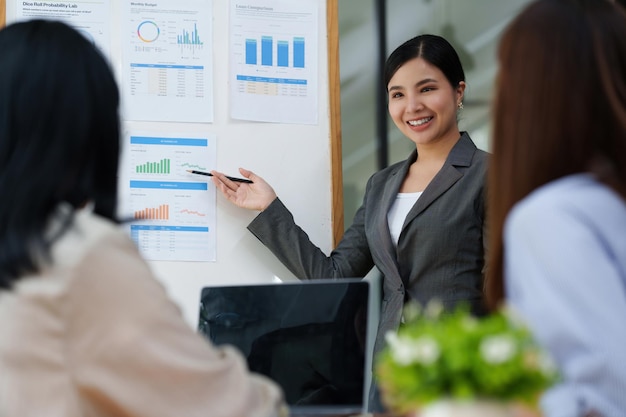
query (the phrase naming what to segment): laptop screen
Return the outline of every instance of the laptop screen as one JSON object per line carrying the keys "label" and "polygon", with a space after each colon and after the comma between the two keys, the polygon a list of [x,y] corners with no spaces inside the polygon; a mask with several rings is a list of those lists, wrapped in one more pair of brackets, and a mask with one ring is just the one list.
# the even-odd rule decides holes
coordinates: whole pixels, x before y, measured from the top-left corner
{"label": "laptop screen", "polygon": [[369,283],[363,280],[351,279],[336,280],[319,280],[230,286],[206,287],[202,289],[200,306],[199,331],[217,345],[230,344],[239,348],[246,357],[251,371],[266,375],[281,386],[292,411],[300,409],[363,410],[365,394],[366,351]]}

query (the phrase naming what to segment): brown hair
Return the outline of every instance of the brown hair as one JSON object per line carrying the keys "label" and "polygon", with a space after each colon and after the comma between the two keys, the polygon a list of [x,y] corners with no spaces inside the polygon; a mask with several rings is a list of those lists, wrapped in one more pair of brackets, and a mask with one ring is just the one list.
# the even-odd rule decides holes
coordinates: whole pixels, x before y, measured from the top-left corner
{"label": "brown hair", "polygon": [[504,297],[503,278],[503,228],[506,217],[513,206],[535,189],[553,180],[574,173],[591,172],[626,197],[626,15],[621,7],[608,1],[590,0],[539,0],[530,4],[515,18],[503,34],[498,51],[500,67],[496,87],[492,151],[488,176],[488,214],[489,242],[486,287],[487,304],[494,309]]}

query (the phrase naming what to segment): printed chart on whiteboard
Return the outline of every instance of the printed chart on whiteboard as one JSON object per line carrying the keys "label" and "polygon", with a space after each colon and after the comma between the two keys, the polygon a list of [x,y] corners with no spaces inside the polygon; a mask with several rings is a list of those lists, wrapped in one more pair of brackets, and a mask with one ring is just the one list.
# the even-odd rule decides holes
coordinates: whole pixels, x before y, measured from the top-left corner
{"label": "printed chart on whiteboard", "polygon": [[268,122],[314,124],[318,121],[317,99],[318,27],[318,2],[314,0],[262,0],[253,2],[242,0],[230,0],[230,36],[231,117],[237,119]]}
{"label": "printed chart on whiteboard", "polygon": [[124,160],[127,189],[124,214],[132,219],[130,226],[130,235],[146,259],[155,260],[200,261],[215,261],[215,250],[216,198],[215,187],[209,185],[207,181],[187,172],[187,170],[211,170],[215,165],[215,138],[167,137],[140,135],[130,135],[127,140],[127,151]]}
{"label": "printed chart on whiteboard", "polygon": [[15,21],[23,20],[42,19],[60,20],[71,26],[81,33],[84,37],[98,48],[106,57],[110,59],[110,39],[109,27],[111,27],[109,2],[105,0],[75,1],[33,1],[15,0],[16,12]]}
{"label": "printed chart on whiteboard", "polygon": [[212,6],[210,1],[186,0],[161,0],[157,3],[129,2],[125,7],[125,27],[122,63],[123,70],[124,118],[128,120],[186,122],[213,122],[212,75]]}

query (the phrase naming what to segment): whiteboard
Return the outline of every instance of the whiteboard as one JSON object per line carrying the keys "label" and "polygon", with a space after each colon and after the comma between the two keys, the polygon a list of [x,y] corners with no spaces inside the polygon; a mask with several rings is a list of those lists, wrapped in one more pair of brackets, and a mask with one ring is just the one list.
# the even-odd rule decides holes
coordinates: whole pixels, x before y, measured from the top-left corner
{"label": "whiteboard", "polygon": [[[343,232],[343,216],[339,106],[339,79],[337,21],[337,0],[318,0],[318,112],[318,123],[314,125],[263,123],[234,120],[229,117],[228,62],[229,0],[213,0],[213,98],[213,123],[131,122],[122,120],[123,127],[141,130],[157,130],[164,133],[207,132],[216,137],[217,170],[239,177],[238,168],[243,167],[251,170],[263,177],[273,186],[279,197],[293,213],[296,220],[323,251],[329,253]],[[170,296],[180,307],[187,322],[195,328],[197,323],[201,288],[208,285],[227,285],[297,279],[245,227],[258,213],[238,208],[228,202],[218,192],[216,207],[216,262],[148,261],[156,276],[164,285]],[[111,60],[119,82],[121,71],[120,8],[121,0],[110,0],[111,19],[110,42]],[[0,24],[11,21],[15,17],[16,0],[0,0]]]}

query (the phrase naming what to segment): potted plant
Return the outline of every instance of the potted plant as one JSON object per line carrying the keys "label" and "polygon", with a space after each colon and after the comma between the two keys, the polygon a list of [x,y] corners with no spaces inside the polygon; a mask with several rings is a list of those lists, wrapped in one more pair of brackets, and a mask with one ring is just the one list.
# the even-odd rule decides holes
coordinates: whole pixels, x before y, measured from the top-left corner
{"label": "potted plant", "polygon": [[420,417],[510,416],[510,404],[525,404],[530,408],[536,408],[538,398],[543,391],[556,381],[558,376],[550,359],[536,343],[528,329],[509,310],[503,309],[481,318],[473,317],[466,306],[461,306],[451,312],[444,313],[442,305],[436,301],[431,303],[423,310],[415,304],[409,304],[404,312],[404,323],[397,332],[391,332],[386,335],[387,346],[376,358],[376,371],[384,402],[397,414],[406,416],[418,410]]}

